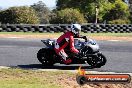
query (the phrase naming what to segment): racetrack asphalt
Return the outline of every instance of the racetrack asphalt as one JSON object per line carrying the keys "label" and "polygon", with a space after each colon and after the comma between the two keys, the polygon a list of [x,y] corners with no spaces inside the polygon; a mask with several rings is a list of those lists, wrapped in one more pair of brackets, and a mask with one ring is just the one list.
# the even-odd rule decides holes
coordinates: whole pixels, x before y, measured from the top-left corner
{"label": "racetrack asphalt", "polygon": [[[42,66],[40,62],[37,59],[36,55],[39,49],[43,48],[44,46],[42,42],[40,40],[42,39],[34,39],[14,38],[1,38],[0,41],[0,66],[5,66],[16,67],[25,68],[40,69],[38,68],[45,69],[54,69],[69,70],[73,70],[77,69],[79,65],[71,65],[69,66],[57,64],[53,67],[46,67]],[[132,72],[132,42],[124,41],[97,41],[100,46],[101,49],[99,50],[107,57],[107,61],[106,65],[100,68],[91,69],[87,69],[90,71],[111,72],[117,72],[128,73]]]}

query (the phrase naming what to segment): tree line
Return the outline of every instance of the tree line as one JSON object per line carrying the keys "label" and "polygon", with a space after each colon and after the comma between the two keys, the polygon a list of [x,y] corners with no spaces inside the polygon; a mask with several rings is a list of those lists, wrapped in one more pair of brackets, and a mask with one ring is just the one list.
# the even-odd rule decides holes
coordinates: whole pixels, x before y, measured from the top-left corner
{"label": "tree line", "polygon": [[30,6],[15,6],[4,10],[0,10],[0,23],[7,24],[7,23],[12,24],[63,24],[80,23],[95,23],[95,21],[96,19],[98,23],[119,24],[128,24],[132,23],[132,17],[130,12],[129,7],[127,3],[124,2],[127,0],[56,0],[56,8],[51,10],[46,6],[44,2],[40,1]]}

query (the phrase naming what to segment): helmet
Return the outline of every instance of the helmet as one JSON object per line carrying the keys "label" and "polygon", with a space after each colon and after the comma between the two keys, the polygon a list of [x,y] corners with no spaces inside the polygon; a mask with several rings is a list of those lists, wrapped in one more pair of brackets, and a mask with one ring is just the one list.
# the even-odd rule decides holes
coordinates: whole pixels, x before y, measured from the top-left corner
{"label": "helmet", "polygon": [[75,35],[79,35],[79,34],[81,31],[81,25],[77,24],[72,24],[71,27],[71,33],[72,31]]}

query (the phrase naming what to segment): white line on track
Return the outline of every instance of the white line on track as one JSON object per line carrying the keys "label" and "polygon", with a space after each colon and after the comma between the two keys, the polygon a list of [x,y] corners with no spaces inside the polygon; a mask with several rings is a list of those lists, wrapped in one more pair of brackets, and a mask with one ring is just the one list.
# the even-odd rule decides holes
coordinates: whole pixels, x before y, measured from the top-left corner
{"label": "white line on track", "polygon": [[106,41],[118,42],[123,40],[108,40]]}

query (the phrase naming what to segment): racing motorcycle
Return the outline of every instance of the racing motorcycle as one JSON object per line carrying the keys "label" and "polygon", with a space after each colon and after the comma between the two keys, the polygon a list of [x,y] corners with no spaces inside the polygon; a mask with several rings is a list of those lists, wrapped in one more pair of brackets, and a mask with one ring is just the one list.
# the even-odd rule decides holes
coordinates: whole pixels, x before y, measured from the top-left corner
{"label": "racing motorcycle", "polygon": [[[107,60],[106,61],[106,57],[98,50],[100,50],[99,46],[95,40],[91,39],[83,41],[78,39],[75,39],[75,44],[74,44],[76,49],[77,49],[81,52],[79,56],[77,56],[72,53],[67,49],[65,49],[65,51],[69,56],[72,60],[72,63],[70,64],[88,64],[92,67],[95,68],[99,68],[104,65],[105,65]],[[50,66],[56,64],[54,63],[58,63],[63,64],[63,62],[57,54],[55,53],[54,48],[55,42],[56,40],[47,39],[45,40],[40,40],[43,42],[44,46],[44,48],[40,49],[37,54],[37,57],[39,61],[40,62],[44,65],[46,66]]]}

